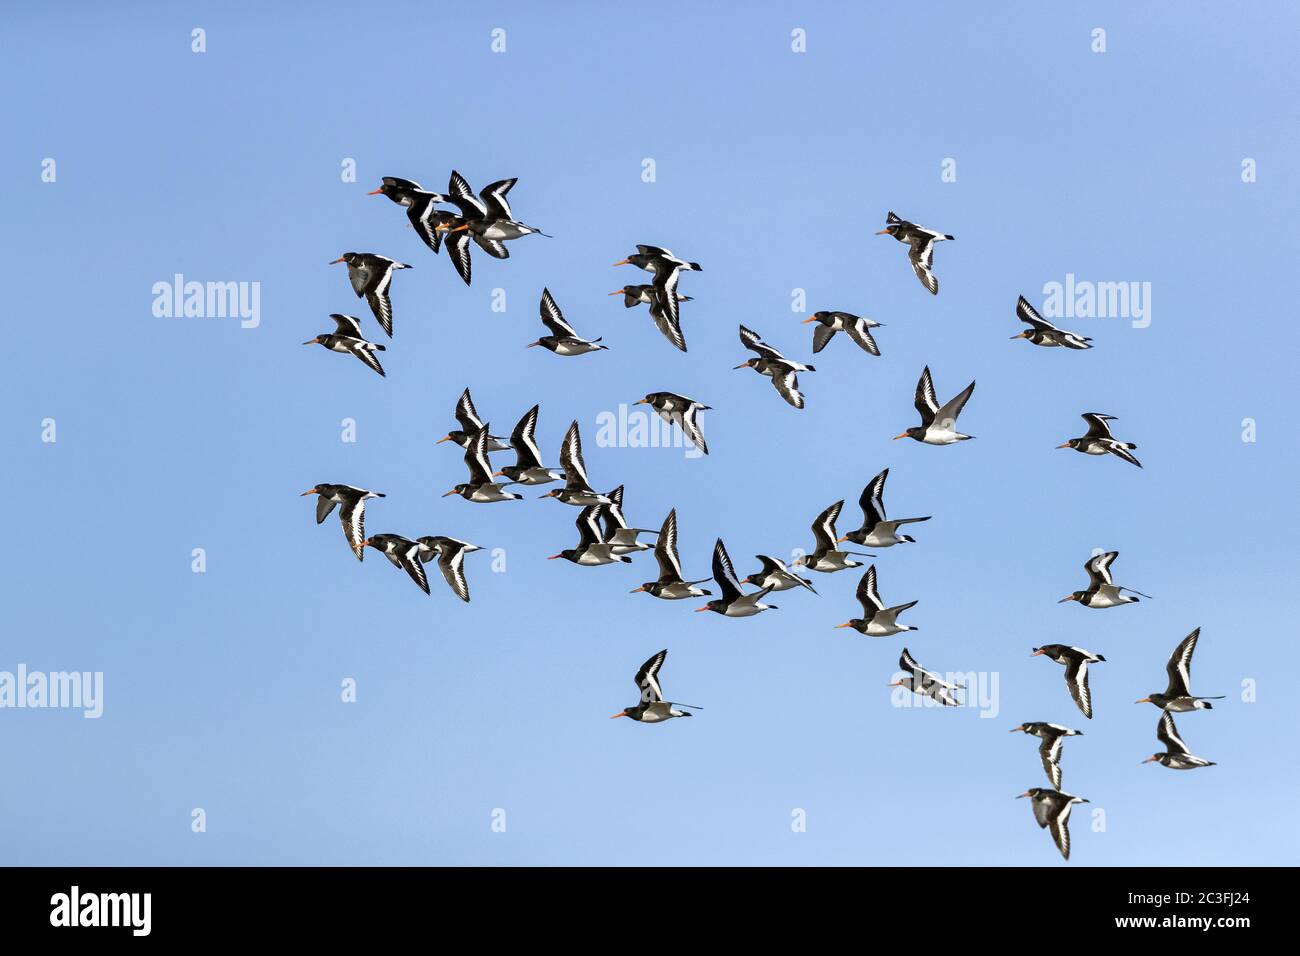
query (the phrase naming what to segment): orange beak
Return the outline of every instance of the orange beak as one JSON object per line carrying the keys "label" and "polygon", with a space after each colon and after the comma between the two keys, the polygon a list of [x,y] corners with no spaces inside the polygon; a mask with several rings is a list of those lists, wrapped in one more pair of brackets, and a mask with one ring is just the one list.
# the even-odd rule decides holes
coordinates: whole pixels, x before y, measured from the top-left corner
{"label": "orange beak", "polygon": [[1135,701],[1135,703],[1146,703],[1151,702],[1150,698],[1146,697],[1139,700]]}
{"label": "orange beak", "polygon": [[556,555],[549,556],[546,560],[556,560],[564,556],[561,554],[554,554]]}
{"label": "orange beak", "polygon": [[622,295],[626,294],[624,289],[621,289],[608,293],[609,296]]}
{"label": "orange beak", "polygon": [[801,324],[808,324],[813,322],[818,321],[815,317],[810,317],[803,320],[801,320]]}
{"label": "orange beak", "polygon": [[748,367],[748,361],[747,363],[743,363],[732,368],[734,370],[740,369]]}
{"label": "orange beak", "polygon": [[435,444],[439,444],[452,439],[451,435],[448,435],[436,441]]}
{"label": "orange beak", "polygon": [[628,593],[638,593],[643,592],[646,590],[644,586],[641,586]]}
{"label": "orange beak", "polygon": [[908,437],[908,433],[906,431],[895,436],[893,440],[897,440],[906,437]]}
{"label": "orange beak", "polygon": [[334,260],[327,264],[336,264],[344,261],[345,260],[341,257],[338,258]]}
{"label": "orange beak", "polygon": [[459,492],[453,489],[440,496],[445,497],[459,494]]}
{"label": "orange beak", "polygon": [[628,716],[624,712],[620,711],[620,712],[612,716],[610,719]]}
{"label": "orange beak", "polygon": [[531,348],[540,346],[540,341],[535,341],[529,344],[525,347]]}
{"label": "orange beak", "polygon": [[1068,442],[1067,442],[1057,446],[1054,446],[1058,449],[1070,447]]}
{"label": "orange beak", "polygon": [[648,404],[648,403],[644,398],[633,403],[635,405],[644,404]]}
{"label": "orange beak", "polygon": [[847,536],[846,536],[836,539],[836,543],[842,543],[849,540]]}
{"label": "orange beak", "polygon": [[903,686],[903,683],[900,681],[896,682],[892,682],[886,686],[893,687]]}
{"label": "orange beak", "polygon": [[875,233],[877,235],[884,235],[889,233],[889,229],[883,229]]}
{"label": "orange beak", "polygon": [[320,494],[316,489],[310,489],[300,494],[300,496],[304,496],[314,494]]}
{"label": "orange beak", "polygon": [[382,187],[368,192],[367,195],[375,195],[382,194]]}
{"label": "orange beak", "polygon": [[630,263],[630,260],[624,259],[619,261],[612,264],[614,267],[619,266]]}
{"label": "orange beak", "polygon": [[495,477],[504,476],[504,472],[502,471],[498,471],[493,473],[492,472],[492,477]]}
{"label": "orange beak", "polygon": [[306,342],[302,343],[302,345],[317,344],[319,343],[319,337],[310,340]]}
{"label": "orange beak", "polygon": [[852,626],[850,622],[846,622],[841,624],[835,625],[833,629],[848,628]]}
{"label": "orange beak", "polygon": [[367,546],[371,546],[370,539],[365,539],[360,543],[359,548],[363,548]]}
{"label": "orange beak", "polygon": [[707,606],[706,606],[695,609],[696,612],[707,611],[711,609]]}
{"label": "orange beak", "polygon": [[1035,649],[1031,655],[1032,656],[1039,656],[1044,654],[1044,651],[1041,649]]}
{"label": "orange beak", "polygon": [[1011,729],[1009,732],[1023,732],[1025,726],[1021,725]]}

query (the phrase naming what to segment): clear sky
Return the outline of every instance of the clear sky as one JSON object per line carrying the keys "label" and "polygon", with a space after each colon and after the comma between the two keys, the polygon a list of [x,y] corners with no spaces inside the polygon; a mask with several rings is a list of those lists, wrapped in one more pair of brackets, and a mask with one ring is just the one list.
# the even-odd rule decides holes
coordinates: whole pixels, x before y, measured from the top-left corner
{"label": "clear sky", "polygon": [[[250,3],[16,6],[0,39],[7,123],[1,165],[8,360],[0,401],[8,508],[0,671],[103,671],[103,717],[67,710],[0,710],[0,860],[17,864],[1063,864],[1017,793],[1046,784],[1032,740],[1006,731],[1029,719],[1084,728],[1064,749],[1065,788],[1104,810],[1104,833],[1077,811],[1072,864],[1297,863],[1300,832],[1272,799],[1296,792],[1296,454],[1284,393],[1294,382],[1296,9],[1291,5],[997,4],[750,4],[728,11],[668,0],[651,8],[595,4],[315,4],[312,15]],[[676,506],[686,572],[702,578],[719,534],[741,569],[810,544],[813,516],[840,497],[851,529],[861,486],[886,465],[890,514],[935,516],[877,559],[881,591],[920,631],[879,641],[831,627],[858,614],[855,572],[815,576],[820,595],[782,593],[762,617],[734,621],[628,591],[655,575],[653,559],[593,570],[543,558],[575,543],[577,509],[538,499],[484,506],[439,496],[465,473],[445,434],[466,385],[498,435],[540,401],[539,440],[551,465],[568,422],[580,420],[594,485],[625,484],[628,519],[652,529]],[[418,242],[399,207],[365,193],[393,174],[440,189],[454,167],[476,187],[515,175],[514,212],[556,238],[521,238],[503,263],[475,251],[472,288]],[[333,518],[317,528],[304,488],[346,482],[387,493],[369,509],[368,531],[453,535],[505,553],[504,574],[486,551],[466,560],[474,602],[462,605],[436,576],[428,598],[375,552],[358,565]],[[1077,281],[1149,283],[1149,326],[1120,317],[1061,320],[1096,343],[1091,352],[1038,349],[1020,340],[1013,304],[1073,275]],[[812,310],[843,309],[882,321],[877,359],[838,336],[801,378],[808,406],[797,412],[741,363],[740,321],[791,356],[811,360],[811,334],[791,305],[800,288]],[[659,389],[706,401],[707,459],[677,449],[598,447],[596,417]],[[609,266],[640,242],[666,245],[705,267],[683,279],[685,355],[607,292],[646,273]],[[1166,655],[1199,624],[1193,689],[1228,699],[1178,722],[1191,749],[1219,766],[1181,774],[1139,761],[1157,750],[1155,709],[1132,701],[1163,687]],[[998,675],[997,713],[893,707],[889,683],[904,642],[927,668]],[[180,273],[191,281],[260,283],[260,320],[156,317],[152,287]],[[942,400],[979,381],[960,423],[976,440],[942,449],[890,438],[916,421],[911,393],[928,363]],[[393,282],[395,338],[387,341],[332,260],[347,250],[380,252],[414,265]],[[659,727],[606,719],[637,700],[633,672],[663,646],[665,691],[705,710]],[[1155,598],[1106,612],[1055,602],[1085,582],[1081,564],[1096,548],[1120,550],[1115,577]],[[888,210],[958,237],[937,247],[938,298],[920,287],[898,242],[874,235]],[[544,285],[582,334],[603,336],[611,350],[568,360],[533,348]],[[1146,468],[1058,449],[1089,409],[1113,414]],[[350,358],[299,345],[351,312],[387,347],[383,380]],[[1091,722],[1068,699],[1060,667],[1029,653],[1049,641],[1097,650]]]}

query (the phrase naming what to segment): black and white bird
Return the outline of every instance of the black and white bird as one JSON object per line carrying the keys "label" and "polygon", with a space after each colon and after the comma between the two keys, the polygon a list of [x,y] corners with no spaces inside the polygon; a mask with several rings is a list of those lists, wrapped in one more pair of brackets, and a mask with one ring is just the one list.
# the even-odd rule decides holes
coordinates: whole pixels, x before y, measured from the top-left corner
{"label": "black and white bird", "polygon": [[615,555],[624,555],[653,549],[652,545],[638,540],[640,533],[655,534],[654,530],[629,527],[622,510],[624,486],[620,485],[608,493],[609,503],[601,507],[599,516],[602,524],[604,540],[610,544],[611,550]]}
{"label": "black and white bird", "polygon": [[510,437],[510,445],[516,452],[516,464],[505,467],[494,473],[493,477],[506,477],[510,482],[528,485],[538,485],[564,479],[563,473],[557,470],[548,468],[542,464],[540,451],[536,443],[535,432],[539,411],[539,405],[534,405],[517,423]]}
{"label": "black and white bird", "polygon": [[1138,602],[1140,597],[1150,597],[1127,587],[1115,585],[1110,572],[1110,566],[1118,556],[1119,551],[1111,551],[1092,557],[1085,563],[1084,568],[1090,578],[1087,589],[1075,591],[1061,599],[1057,603],[1076,601],[1085,607],[1103,609]]}
{"label": "black and white bird", "polygon": [[1065,682],[1072,698],[1086,718],[1092,719],[1092,704],[1088,678],[1088,667],[1090,663],[1105,662],[1105,657],[1083,649],[1059,644],[1050,644],[1037,648],[1033,648],[1033,656],[1043,656],[1065,667]]}
{"label": "black and white bird", "polygon": [[1200,633],[1199,626],[1185,637],[1177,646],[1168,660],[1166,668],[1168,679],[1166,690],[1162,693],[1152,693],[1135,703],[1150,703],[1165,711],[1184,712],[1212,708],[1210,701],[1224,699],[1223,695],[1208,697],[1200,697],[1190,694],[1190,671],[1193,655]]}
{"label": "black and white bird", "polygon": [[678,426],[689,441],[704,454],[708,454],[708,448],[698,421],[698,412],[712,408],[692,399],[670,392],[663,391],[650,393],[633,404],[648,404],[665,421]]}
{"label": "black and white bird", "polygon": [[[681,351],[687,351],[685,338],[680,326],[680,309],[676,308],[671,313],[663,309],[660,299],[660,293],[656,286],[649,284],[627,285],[609,295],[624,295],[625,307],[630,308],[640,303],[648,304],[650,314],[660,332],[672,344]],[[691,301],[692,297],[673,292],[673,302],[678,305],[685,301]]]}
{"label": "black and white bird", "polygon": [[441,496],[458,495],[468,501],[476,503],[488,503],[522,499],[522,495],[508,491],[505,485],[494,483],[493,473],[488,460],[486,448],[489,426],[485,423],[476,435],[469,440],[465,447],[464,461],[469,473],[468,482],[458,484]]}
{"label": "black and white bird", "polygon": [[456,205],[461,213],[460,217],[440,224],[438,228],[450,237],[460,233],[467,233],[487,253],[498,260],[510,257],[505,242],[535,234],[550,237],[540,229],[515,220],[506,197],[511,188],[517,183],[517,178],[496,181],[485,187],[476,198],[465,179],[453,169],[446,201]]}
{"label": "black and white bird", "polygon": [[389,291],[394,271],[412,267],[381,255],[370,253],[347,252],[329,264],[346,262],[349,280],[357,296],[364,297],[378,322],[389,337],[393,336],[392,308]]}
{"label": "black and white bird", "polygon": [[1014,728],[1009,732],[1020,732],[1040,738],[1039,753],[1043,768],[1052,785],[1059,790],[1062,782],[1062,773],[1060,767],[1060,760],[1063,739],[1068,736],[1082,735],[1082,732],[1047,722],[1026,722]]}
{"label": "black and white bird", "polygon": [[823,310],[815,313],[811,316],[802,320],[802,324],[820,323],[813,331],[813,353],[819,353],[834,337],[837,332],[842,331],[863,350],[874,356],[880,356],[881,353],[869,329],[881,327],[881,323],[845,312]]}
{"label": "black and white bird", "polygon": [[783,399],[796,408],[803,409],[804,398],[798,387],[797,372],[814,372],[816,367],[786,358],[778,351],[762,342],[759,335],[742,324],[739,328],[740,339],[745,348],[758,353],[756,357],[734,367],[736,369],[751,368],[760,374],[770,377],[774,386]]}
{"label": "black and white bird", "polygon": [[939,286],[938,280],[932,270],[932,263],[934,246],[938,241],[953,240],[954,236],[937,232],[902,219],[890,210],[887,215],[887,226],[876,235],[889,235],[909,246],[909,260],[919,281],[933,294],[937,295]]}
{"label": "black and white bird", "polygon": [[[607,294],[611,296],[623,296],[625,308],[632,308],[639,304],[651,305],[655,302],[656,290],[654,284],[630,284]],[[693,297],[675,293],[676,302],[692,301]]]}
{"label": "black and white bird", "polygon": [[562,313],[549,291],[544,288],[540,304],[540,315],[543,323],[551,333],[529,344],[529,348],[540,346],[558,355],[565,356],[574,356],[607,349],[607,346],[599,344],[603,336],[593,340],[587,340],[577,335],[576,331],[565,319]]}
{"label": "black and white bird", "polygon": [[346,541],[359,561],[364,559],[364,549],[361,543],[365,540],[364,519],[365,501],[374,498],[384,498],[385,494],[341,484],[321,483],[302,493],[301,496],[317,494],[316,513],[316,524],[323,523],[336,506],[341,505],[340,518]]}
{"label": "black and white bird", "polygon": [[868,637],[886,637],[907,631],[919,630],[917,627],[897,623],[896,619],[899,614],[915,606],[918,602],[914,601],[891,607],[886,607],[877,590],[877,576],[875,564],[869,567],[860,580],[856,593],[857,598],[863,609],[863,616],[835,626],[836,629],[851,628]]}
{"label": "black and white bird", "polygon": [[580,537],[578,545],[548,557],[548,560],[564,559],[581,566],[597,566],[615,563],[631,563],[631,558],[626,554],[616,553],[610,543],[605,540],[604,533],[599,522],[600,514],[607,505],[590,505],[583,508],[575,522]]}
{"label": "black and white bird", "polygon": [[440,248],[442,238],[437,226],[451,223],[457,218],[453,212],[436,209],[437,204],[448,202],[445,196],[424,190],[418,183],[398,177],[384,176],[380,188],[371,191],[366,195],[382,195],[404,207],[411,226],[423,242],[436,254]]}
{"label": "black and white bird", "polygon": [[676,709],[680,707],[695,709],[703,709],[694,705],[689,705],[664,700],[662,690],[658,680],[658,673],[666,658],[667,650],[663,649],[645,662],[638,671],[634,679],[641,692],[641,700],[637,705],[625,708],[610,718],[628,717],[639,722],[658,723],[672,718],[693,716],[690,712]]}
{"label": "black and white bird", "polygon": [[1071,448],[1082,453],[1095,456],[1110,453],[1140,468],[1142,463],[1130,452],[1138,446],[1130,442],[1121,442],[1112,437],[1108,422],[1116,420],[1115,416],[1092,412],[1080,415],[1090,427],[1084,436],[1067,440],[1056,448]]}
{"label": "black and white bird", "polygon": [[1043,318],[1024,297],[1020,295],[1016,309],[1017,317],[1031,327],[1011,337],[1013,339],[1025,339],[1037,346],[1050,347],[1062,347],[1078,350],[1092,349],[1091,338],[1058,328]]}
{"label": "black and white bird", "polygon": [[1156,753],[1145,759],[1142,763],[1157,762],[1168,768],[1178,770],[1188,770],[1215,765],[1215,762],[1193,755],[1178,733],[1172,714],[1169,710],[1165,710],[1161,715],[1157,728],[1157,738],[1167,747],[1165,752]]}
{"label": "black and white bird", "polygon": [[781,560],[767,555],[760,554],[755,557],[761,564],[760,570],[743,579],[745,583],[774,592],[778,592],[802,587],[817,595],[817,591],[810,580],[802,577],[789,570]]}
{"label": "black and white bird", "polygon": [[1089,800],[1056,790],[1045,788],[1031,788],[1017,798],[1030,797],[1033,814],[1040,828],[1049,828],[1053,839],[1063,857],[1068,860],[1070,851],[1070,837],[1068,827],[1068,821],[1073,804],[1090,802]]}
{"label": "black and white bird", "polygon": [[900,534],[897,529],[905,524],[929,521],[931,516],[887,520],[883,499],[885,484],[890,471],[886,467],[865,486],[858,502],[863,514],[862,526],[838,539],[837,543],[848,541],[864,546],[886,548],[901,543],[915,543],[915,539],[907,534]]}
{"label": "black and white bird", "polygon": [[904,687],[923,697],[927,697],[944,706],[961,706],[955,692],[964,689],[964,685],[943,680],[939,675],[920,666],[906,647],[902,651],[899,661],[899,670],[906,672],[901,679],[890,683],[889,687]]}
{"label": "black and white bird", "polygon": [[423,563],[436,560],[446,582],[451,589],[462,601],[469,602],[470,598],[468,584],[464,573],[463,564],[465,556],[471,552],[482,550],[480,546],[446,536],[426,536],[416,539],[419,546],[417,557]]}
{"label": "black and white bird", "polygon": [[764,588],[749,594],[744,594],[723,541],[720,537],[715,544],[712,561],[713,578],[720,588],[720,595],[695,611],[712,611],[721,615],[735,618],[752,616],[769,609],[777,609],[777,606],[762,603],[762,599],[770,592],[771,588]]}
{"label": "black and white bird", "polygon": [[686,351],[686,345],[680,329],[680,303],[683,299],[676,293],[682,271],[702,271],[700,264],[681,259],[665,248],[638,243],[636,253],[612,265],[617,266],[631,264],[653,273],[653,292],[648,303],[659,329],[679,350]]}
{"label": "black and white bird", "polygon": [[386,377],[386,373],[374,352],[387,350],[384,345],[371,342],[361,337],[358,319],[354,317],[340,314],[331,314],[337,328],[334,333],[322,333],[302,345],[318,344],[332,351],[352,355],[381,376]]}
{"label": "black and white bird", "polygon": [[862,562],[858,562],[852,559],[859,556],[875,557],[874,554],[838,550],[835,545],[838,543],[835,525],[844,503],[841,499],[825,509],[812,523],[811,528],[814,538],[814,547],[812,552],[796,558],[793,564],[824,573],[828,573],[862,566]]}
{"label": "black and white bird", "polygon": [[660,529],[654,551],[660,571],[657,581],[645,583],[630,593],[646,593],[664,600],[676,600],[701,596],[710,596],[712,592],[696,586],[710,580],[707,578],[689,582],[683,579],[677,541],[678,536],[676,511],[674,507],[669,513]]}
{"label": "black and white bird", "polygon": [[405,571],[411,578],[427,595],[431,592],[420,557],[421,547],[419,543],[398,534],[378,534],[362,541],[362,547],[373,547],[385,555],[393,565]]}
{"label": "black and white bird", "polygon": [[561,469],[564,475],[565,487],[561,489],[554,489],[539,497],[544,498],[552,497],[566,504],[582,507],[593,505],[605,505],[611,503],[608,495],[598,493],[592,489],[589,483],[585,463],[583,458],[578,423],[575,419],[566,433],[560,451]]}
{"label": "black and white bird", "polygon": [[[458,399],[454,414],[460,428],[452,431],[434,443],[439,444],[446,441],[452,441],[463,448],[467,447],[468,442],[482,430],[483,422],[476,410],[469,390],[467,387]],[[508,450],[513,446],[504,438],[488,435],[484,449],[489,453],[499,451]]]}
{"label": "black and white bird", "polygon": [[926,365],[918,382],[915,394],[914,405],[921,417],[921,425],[908,428],[904,432],[894,436],[895,440],[908,437],[920,442],[932,445],[947,445],[973,438],[956,430],[956,421],[973,392],[976,382],[972,381],[963,391],[942,406],[938,403],[930,371]]}

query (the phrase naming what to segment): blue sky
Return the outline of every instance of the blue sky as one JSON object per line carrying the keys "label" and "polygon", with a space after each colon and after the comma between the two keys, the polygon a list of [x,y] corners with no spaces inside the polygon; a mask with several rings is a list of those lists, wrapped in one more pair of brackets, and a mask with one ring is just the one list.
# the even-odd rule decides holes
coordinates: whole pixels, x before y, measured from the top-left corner
{"label": "blue sky", "polygon": [[[1104,833],[1077,812],[1072,864],[1294,864],[1300,840],[1294,821],[1261,810],[1260,791],[1294,793],[1296,453],[1282,401],[1295,354],[1289,265],[1296,252],[1294,8],[1282,3],[1166,7],[942,4],[922,12],[884,4],[753,5],[731,12],[668,1],[652,16],[585,2],[559,16],[534,4],[317,6],[311,18],[250,3],[15,9],[0,45],[11,97],[2,165],[10,363],[0,389],[10,508],[2,669],[103,671],[105,713],[1,709],[0,859],[17,864],[1064,864],[1015,794],[1045,784],[1033,741],[1006,731],[1026,719],[1085,728],[1065,749],[1065,787],[1106,811]],[[816,576],[820,596],[783,593],[761,618],[731,621],[627,592],[654,575],[654,562],[589,570],[543,558],[575,543],[575,509],[539,500],[484,506],[437,496],[463,477],[460,454],[440,438],[466,385],[499,435],[536,401],[548,464],[570,420],[581,421],[594,484],[625,484],[628,519],[653,528],[676,506],[687,573],[703,577],[718,534],[746,574],[755,554],[809,546],[812,517],[840,497],[850,529],[862,484],[888,465],[890,514],[935,516],[876,562],[887,602],[917,599],[906,644],[926,667],[998,674],[998,714],[894,708],[888,687],[904,639],[868,640],[831,626],[857,615],[854,572]],[[440,188],[453,167],[476,185],[515,175],[514,211],[556,238],[523,238],[505,263],[475,252],[472,288],[419,244],[396,205],[364,193],[392,174]],[[298,492],[318,482],[348,482],[388,493],[369,513],[368,531],[452,535],[505,551],[505,574],[483,553],[467,559],[474,602],[463,606],[437,581],[429,598],[375,553],[359,565]],[[1066,278],[1151,283],[1151,321],[1073,319],[1096,349],[1066,353],[1015,342],[1014,303]],[[344,310],[380,334],[333,259],[348,250],[382,252],[416,267],[396,278],[386,380],[346,357],[298,346]],[[883,322],[878,360],[839,338],[817,357],[798,412],[741,363],[738,322],[806,361],[812,337],[790,305],[797,288],[813,309],[851,310]],[[678,449],[597,447],[595,418],[652,390],[677,390],[714,406],[701,418],[713,454],[689,461]],[[1166,655],[1199,624],[1193,687],[1229,699],[1178,724],[1190,746],[1219,766],[1182,774],[1138,762],[1157,750],[1155,709],[1131,701],[1163,686]],[[645,274],[609,266],[640,242],[665,245],[705,266],[683,281],[686,355],[606,292]],[[151,286],[173,277],[261,283],[261,322],[153,316]],[[915,421],[911,391],[928,363],[942,400],[979,381],[961,424],[977,440],[942,449],[889,439]],[[650,727],[605,718],[637,699],[632,673],[665,645],[667,693],[705,708],[695,719]],[[1094,548],[1120,550],[1115,577],[1155,598],[1108,612],[1058,604]],[[898,243],[874,235],[888,210],[957,236],[937,249],[938,298],[920,288]],[[568,360],[532,348],[543,285],[582,334],[603,335],[611,351]],[[1089,409],[1112,413],[1146,468],[1056,450]],[[1098,650],[1092,722],[1068,700],[1059,667],[1028,653],[1048,641]],[[358,702],[340,703],[342,679],[356,679]],[[206,549],[207,572],[191,573],[191,549]],[[206,53],[190,52],[193,28],[206,29]],[[342,419],[356,420],[357,442],[340,441]]]}

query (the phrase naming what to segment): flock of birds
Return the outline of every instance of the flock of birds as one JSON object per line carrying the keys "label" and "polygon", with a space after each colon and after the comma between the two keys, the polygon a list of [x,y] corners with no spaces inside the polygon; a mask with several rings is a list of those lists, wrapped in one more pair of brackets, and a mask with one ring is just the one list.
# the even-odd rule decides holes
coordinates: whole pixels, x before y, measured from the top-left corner
{"label": "flock of birds", "polygon": [[[466,387],[453,410],[458,427],[441,439],[461,447],[468,478],[443,494],[478,504],[523,499],[517,488],[563,483],[539,496],[578,508],[576,544],[551,556],[585,567],[632,562],[634,554],[652,550],[660,574],[632,591],[664,600],[711,598],[697,609],[732,618],[752,617],[777,606],[765,602],[774,592],[818,590],[796,568],[827,574],[860,567],[876,554],[842,548],[845,542],[877,550],[915,541],[902,527],[930,520],[930,516],[888,519],[883,501],[888,467],[873,478],[860,494],[862,526],[841,536],[835,529],[845,501],[830,504],[812,523],[813,547],[788,564],[773,555],[757,554],[758,570],[740,579],[721,537],[714,543],[710,577],[687,579],[680,560],[676,509],[670,510],[657,531],[630,526],[623,513],[623,485],[602,493],[592,486],[583,457],[579,422],[570,423],[558,451],[558,466],[548,466],[536,440],[539,405],[526,410],[508,437],[492,435]],[[515,219],[506,198],[517,179],[496,181],[475,195],[465,179],[453,170],[446,194],[427,191],[411,180],[387,176],[371,195],[383,195],[403,207],[418,237],[436,254],[444,246],[455,270],[467,284],[471,281],[470,241],[496,259],[509,258],[506,242],[542,232]],[[345,540],[359,561],[368,547],[378,550],[429,594],[425,564],[435,560],[450,590],[464,602],[471,599],[463,561],[480,546],[448,536],[365,535],[365,503],[384,494],[349,485],[322,483],[302,493],[317,496],[316,519],[319,525],[338,507]],[[687,350],[681,322],[680,276],[703,269],[660,246],[642,245],[614,266],[633,265],[651,274],[650,283],[625,285],[610,295],[622,295],[627,309],[644,303],[658,329],[676,349]],[[1214,765],[1192,753],[1179,735],[1172,714],[1212,708],[1211,699],[1190,693],[1190,667],[1200,628],[1180,642],[1169,660],[1167,690],[1142,698],[1162,711],[1156,735],[1166,749],[1144,760],[1182,771]],[[1012,729],[1039,738],[1041,764],[1052,786],[1027,789],[1036,823],[1049,830],[1063,857],[1070,857],[1068,821],[1073,805],[1089,801],[1062,790],[1062,741],[1082,731],[1038,720]],[[975,381],[941,405],[928,366],[921,373],[913,401],[921,422],[895,436],[938,447],[971,439],[957,429],[957,420],[975,390]],[[393,311],[389,290],[394,273],[411,267],[376,253],[347,252],[334,262],[346,263],[352,288],[367,304],[386,336],[393,336]],[[749,368],[769,378],[780,397],[798,410],[806,405],[797,374],[816,371],[812,365],[788,358],[742,324],[739,341],[755,355],[734,368]],[[888,605],[880,596],[875,563],[863,572],[855,592],[863,614],[838,625],[874,639],[918,629],[898,621],[917,601]],[[667,655],[665,648],[648,659],[634,675],[641,700],[613,715],[649,724],[686,716],[699,707],[666,699],[658,677]],[[890,211],[881,232],[906,245],[911,266],[923,287],[936,296],[940,285],[933,271],[934,246],[953,237],[902,219]],[[1087,560],[1088,586],[1061,599],[1095,610],[1136,603],[1145,594],[1114,583],[1110,569],[1119,552],[1111,551]],[[543,288],[539,313],[548,333],[529,344],[568,357],[605,350],[600,338],[584,339],[565,318],[549,290]],[[1093,718],[1088,666],[1107,660],[1090,650],[1050,643],[1032,651],[1062,665],[1068,691],[1085,718]],[[871,356],[882,354],[871,331],[881,324],[846,311],[814,312],[812,351],[817,354],[840,332]],[[905,646],[899,658],[900,679],[891,683],[944,706],[960,706],[964,686],[920,665]],[[640,399],[706,455],[709,451],[698,416],[710,406],[664,390]],[[358,317],[334,313],[335,330],[306,342],[353,355],[381,376],[385,374],[376,354],[386,346],[365,339]],[[1057,446],[1093,456],[1112,454],[1140,468],[1133,445],[1111,435],[1112,415],[1086,412],[1087,433]],[[1038,346],[1081,350],[1093,348],[1089,338],[1050,324],[1021,296],[1015,314],[1029,327],[1015,336]],[[489,456],[513,450],[515,463],[495,468]]]}

